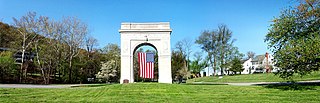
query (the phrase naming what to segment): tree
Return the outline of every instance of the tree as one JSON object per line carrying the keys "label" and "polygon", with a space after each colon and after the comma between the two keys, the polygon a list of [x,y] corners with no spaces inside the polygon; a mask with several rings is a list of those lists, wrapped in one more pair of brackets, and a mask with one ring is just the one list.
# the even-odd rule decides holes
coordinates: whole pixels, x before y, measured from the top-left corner
{"label": "tree", "polygon": [[92,37],[93,36],[89,36],[85,38],[85,42],[86,48],[88,52],[88,57],[90,57],[90,53],[92,53],[94,49],[95,48],[93,47],[98,45],[98,40]]}
{"label": "tree", "polygon": [[12,76],[14,76],[18,73],[16,69],[15,60],[11,57],[13,57],[13,53],[9,51],[0,51],[0,77],[1,77],[0,81],[1,83],[8,82],[12,82],[12,78],[13,79],[15,78],[10,75],[14,74],[16,74]]}
{"label": "tree", "polygon": [[299,5],[295,7],[287,9],[281,12],[281,15],[273,20],[273,24],[271,24],[271,27],[264,41],[268,43],[268,47],[272,50],[276,62],[275,66],[279,67],[280,69],[277,74],[282,78],[291,79],[291,78],[295,72],[302,76],[309,73],[313,71],[318,71],[320,68],[320,64],[319,60],[320,56],[320,12],[320,0],[305,0]]}
{"label": "tree", "polygon": [[196,41],[197,44],[201,45],[201,49],[203,49],[206,53],[207,51],[207,56],[211,64],[213,69],[215,70],[217,65],[219,65],[221,70],[221,75],[223,75],[224,68],[229,61],[231,61],[231,59],[227,58],[232,54],[234,49],[232,45],[235,40],[236,39],[232,39],[232,34],[231,30],[226,27],[228,26],[221,24],[223,25],[219,25],[217,30],[211,31],[205,31],[200,35]]}
{"label": "tree", "polygon": [[86,24],[82,22],[78,19],[74,17],[67,17],[69,18],[64,18],[62,24],[63,22],[63,28],[65,32],[64,32],[65,34],[63,40],[64,43],[67,44],[68,48],[68,52],[67,56],[69,64],[69,81],[71,84],[72,80],[72,72],[73,66],[72,68],[73,59],[79,54],[80,50],[84,43],[84,40],[88,32],[87,24]]}
{"label": "tree", "polygon": [[[36,62],[37,66],[41,71],[42,77],[44,81],[44,84],[49,84],[50,82],[51,76],[50,76],[55,69],[54,68],[59,66],[57,66],[60,60],[57,58],[55,57],[59,56],[54,52],[61,49],[56,48],[54,46],[59,44],[56,40],[57,35],[62,35],[58,33],[60,27],[59,27],[57,23],[47,17],[43,16],[40,16],[38,23],[39,24],[38,27],[41,31],[36,34],[38,36],[34,43],[34,51],[36,54]],[[52,48],[54,48],[56,49],[52,49]]]}
{"label": "tree", "polygon": [[251,51],[248,51],[247,54],[248,59],[251,59],[249,58],[253,59],[255,55],[255,53]]}
{"label": "tree", "polygon": [[191,60],[190,69],[191,69],[193,73],[197,74],[201,72],[199,71],[201,71],[205,68],[207,67],[207,61],[203,59],[202,60],[202,56],[201,53],[197,52],[194,54],[195,59],[192,61]]}
{"label": "tree", "polygon": [[114,81],[119,82],[120,78],[120,72],[121,60],[120,55],[121,57],[120,53],[121,51],[119,45],[115,44],[112,44],[110,43],[108,44],[103,48],[99,51],[103,54],[103,58],[105,58],[101,61],[105,62],[114,61],[112,65],[114,65],[112,69],[112,71],[116,71],[116,76],[114,77]]}
{"label": "tree", "polygon": [[104,58],[105,56],[105,61],[120,59],[120,51],[121,53],[119,45],[111,43],[108,44],[99,51],[104,54],[105,54]]}
{"label": "tree", "polygon": [[[171,55],[171,68],[172,78],[175,78],[175,76],[183,75],[187,75],[188,69],[187,71],[186,64],[186,59],[182,52],[178,51],[172,50]],[[183,73],[185,74],[180,74]]]}
{"label": "tree", "polygon": [[117,71],[118,72],[115,68],[117,68],[117,66],[115,62],[115,60],[111,60],[105,63],[103,61],[102,64],[100,71],[96,74],[96,78],[100,81],[106,81],[107,83],[111,81],[112,81],[112,79],[120,75],[117,75]]}
{"label": "tree", "polygon": [[[236,39],[232,39],[232,33],[230,29],[228,29],[226,25],[222,24],[223,25],[219,25],[218,28],[217,32],[218,36],[218,41],[219,41],[218,45],[220,57],[220,63],[221,75],[224,75],[224,67],[226,67],[225,63],[226,64],[228,63],[230,59],[228,61],[227,56],[228,56],[233,53],[232,52],[233,48],[232,45],[235,40]],[[228,53],[229,52],[231,53]]]}
{"label": "tree", "polygon": [[[20,72],[22,73],[23,70],[23,75],[25,79],[27,75],[27,68],[24,68],[24,64],[26,59],[25,57],[25,53],[27,49],[28,50],[32,44],[33,43],[35,42],[40,31],[41,31],[39,27],[40,23],[40,21],[38,17],[37,17],[35,12],[29,12],[24,16],[23,16],[19,19],[13,18],[14,24],[14,25],[17,29],[18,33],[20,34],[22,39],[21,42],[21,50],[22,54],[21,59],[21,67]],[[22,79],[22,78],[20,75],[20,83]]]}
{"label": "tree", "polygon": [[[19,54],[22,53],[20,71],[16,73],[18,73],[19,77],[19,81],[25,79],[25,83],[40,83],[49,84],[51,80],[62,82],[70,81],[69,83],[76,81],[82,80],[86,80],[85,76],[86,77],[93,77],[89,74],[97,74],[95,69],[100,68],[100,64],[101,56],[99,52],[95,52],[94,46],[97,41],[91,37],[86,39],[86,42],[84,38],[88,35],[87,25],[76,18],[70,17],[57,21],[44,16],[37,16],[35,12],[28,12],[27,14],[19,19],[13,18],[13,27],[0,22],[0,47],[10,48],[9,51],[13,52],[16,59],[18,55],[18,58],[16,61],[20,60]],[[41,74],[41,79],[38,79],[39,76],[33,74]],[[18,76],[16,74],[7,74],[10,75]],[[28,77],[27,81],[27,74],[32,76]]]}
{"label": "tree", "polygon": [[18,49],[16,48],[21,48],[21,47],[17,45],[21,45],[19,43],[15,43],[17,42],[16,39],[20,39],[19,36],[20,36],[17,32],[17,31],[14,27],[4,23],[0,22],[0,47],[11,48]]}
{"label": "tree", "polygon": [[[242,70],[240,68],[234,69],[232,67],[234,64],[234,60],[237,59],[241,61],[242,57],[243,59],[244,54],[240,53],[238,49],[238,47],[236,47],[231,44],[228,46],[228,48],[226,54],[225,61],[227,62],[224,64],[224,68],[225,66],[228,70],[226,71],[233,71],[234,73],[239,72],[241,73]],[[241,62],[240,64],[242,65]],[[229,72],[228,73],[229,75]]]}
{"label": "tree", "polygon": [[201,33],[201,34],[196,41],[196,43],[200,45],[202,50],[205,50],[203,51],[207,52],[207,59],[208,59],[210,63],[210,67],[211,65],[214,72],[213,74],[214,76],[216,75],[216,71],[218,62],[217,63],[218,59],[218,53],[219,55],[218,44],[219,46],[218,36],[216,32],[217,31],[205,31]]}
{"label": "tree", "polygon": [[192,51],[191,49],[192,45],[192,40],[186,39],[186,38],[182,40],[177,42],[175,45],[175,47],[179,52],[183,53],[184,57],[185,55],[186,61],[186,66],[188,69],[189,71],[190,67],[189,69],[190,62],[189,64],[190,60],[189,58]]}
{"label": "tree", "polygon": [[187,66],[185,61],[184,63],[183,61],[183,67],[180,68],[180,70],[178,70],[179,75],[183,78],[181,78],[179,79],[185,78],[186,79],[190,77],[191,73],[186,66]]}
{"label": "tree", "polygon": [[237,72],[240,72],[241,75],[241,73],[244,69],[241,61],[240,58],[236,58],[238,57],[234,58],[233,59],[231,62],[231,68],[229,70],[234,72],[235,75]]}

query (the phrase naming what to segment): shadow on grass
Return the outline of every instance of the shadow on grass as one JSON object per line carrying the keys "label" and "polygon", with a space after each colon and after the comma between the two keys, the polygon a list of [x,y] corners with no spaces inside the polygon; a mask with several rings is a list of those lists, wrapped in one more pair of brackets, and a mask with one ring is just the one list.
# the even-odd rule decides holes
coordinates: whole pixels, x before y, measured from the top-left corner
{"label": "shadow on grass", "polygon": [[293,83],[289,82],[291,83],[281,83],[267,84],[263,84],[259,85],[262,86],[266,88],[273,89],[277,89],[286,91],[287,90],[317,90],[316,87],[319,86],[320,86],[320,82],[306,83]]}
{"label": "shadow on grass", "polygon": [[72,88],[75,87],[99,87],[104,86],[111,85],[113,84],[91,84],[89,85],[81,85],[71,86]]}
{"label": "shadow on grass", "polygon": [[180,85],[227,85],[229,84],[225,84],[211,83],[183,83]]}

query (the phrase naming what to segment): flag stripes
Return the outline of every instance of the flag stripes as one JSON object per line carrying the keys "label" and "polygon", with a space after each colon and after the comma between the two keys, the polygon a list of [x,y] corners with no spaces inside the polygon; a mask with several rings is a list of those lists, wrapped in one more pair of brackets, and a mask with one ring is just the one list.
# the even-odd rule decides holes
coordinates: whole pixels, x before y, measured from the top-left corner
{"label": "flag stripes", "polygon": [[[138,60],[140,69],[139,72],[139,76],[143,78],[154,78],[154,64],[153,60],[149,60],[147,62],[147,58],[149,58],[146,56],[154,56],[152,55],[147,55],[147,53],[139,52],[138,53]],[[153,57],[151,58],[153,59]]]}

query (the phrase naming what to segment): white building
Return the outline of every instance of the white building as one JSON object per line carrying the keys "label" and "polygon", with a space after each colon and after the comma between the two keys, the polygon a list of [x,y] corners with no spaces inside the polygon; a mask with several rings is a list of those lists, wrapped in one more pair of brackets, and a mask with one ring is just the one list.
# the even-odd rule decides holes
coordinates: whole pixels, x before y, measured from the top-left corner
{"label": "white building", "polygon": [[[269,66],[270,72],[275,72],[279,69],[273,65],[275,65],[274,58],[273,56],[267,53],[264,55],[258,55],[253,58],[245,59],[247,60],[242,60],[243,64],[242,63],[244,70],[240,73],[243,74],[250,74],[259,73],[263,73],[267,72],[267,69]],[[213,75],[213,69],[210,67],[208,67],[201,71],[201,76],[209,76]],[[224,72],[224,75],[233,74],[233,72],[228,71],[227,67]],[[221,75],[221,73],[220,69],[217,69],[216,71],[216,75]],[[239,73],[240,72],[236,73],[239,74]]]}
{"label": "white building", "polygon": [[242,73],[243,74],[250,74],[251,72],[251,70],[250,70],[252,67],[252,58],[248,58],[250,59],[244,60],[244,63],[242,64],[244,69]]}
{"label": "white building", "polygon": [[264,55],[257,55],[256,57],[252,58],[250,58],[244,61],[243,66],[244,69],[242,73],[240,74],[248,74],[259,73],[263,73],[267,72],[268,68],[270,71],[268,72],[275,72],[278,68],[273,65],[275,65],[274,58],[273,56],[267,53]]}
{"label": "white building", "polygon": [[213,75],[213,71],[212,67],[206,67],[206,68],[202,70],[200,74],[201,74],[201,77],[206,76],[212,76]]}

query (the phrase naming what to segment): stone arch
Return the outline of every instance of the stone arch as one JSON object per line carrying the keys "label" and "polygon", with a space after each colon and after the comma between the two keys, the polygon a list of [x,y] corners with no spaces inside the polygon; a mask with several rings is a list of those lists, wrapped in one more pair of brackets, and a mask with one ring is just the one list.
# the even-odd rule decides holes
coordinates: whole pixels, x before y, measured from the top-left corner
{"label": "stone arch", "polygon": [[134,49],[132,54],[134,54],[137,49],[141,47],[146,45],[149,46],[153,47],[158,53],[157,47],[156,49],[156,45],[155,47],[154,45],[150,43],[145,42],[143,43],[137,44]]}
{"label": "stone arch", "polygon": [[162,22],[158,23],[122,23],[121,25],[121,29],[119,30],[121,37],[121,72],[120,83],[123,83],[124,80],[129,80],[129,84],[134,82],[133,63],[133,54],[139,46],[146,44],[147,44],[153,47],[157,50],[158,56],[158,67],[159,77],[158,82],[161,83],[172,83],[171,70],[171,61],[170,40],[171,31],[170,24],[167,22],[164,23]]}

